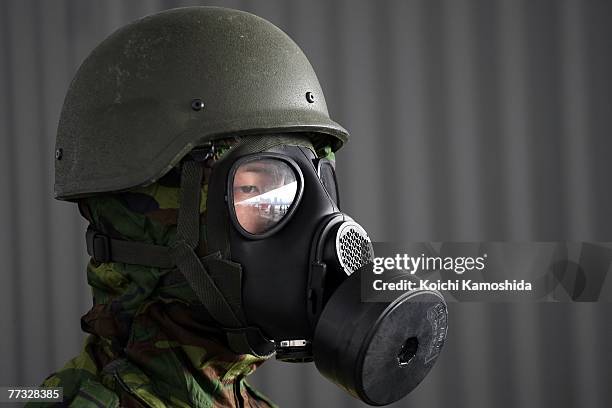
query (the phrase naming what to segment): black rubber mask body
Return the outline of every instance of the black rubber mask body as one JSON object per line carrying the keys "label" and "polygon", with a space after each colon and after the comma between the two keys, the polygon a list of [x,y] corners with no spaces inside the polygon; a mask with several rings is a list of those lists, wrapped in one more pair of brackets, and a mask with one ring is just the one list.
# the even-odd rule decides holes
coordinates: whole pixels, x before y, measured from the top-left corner
{"label": "black rubber mask body", "polygon": [[[298,339],[311,340],[313,328],[307,315],[307,293],[311,247],[319,224],[331,215],[338,214],[339,210],[317,175],[317,156],[307,147],[284,145],[246,156],[247,160],[270,159],[286,160],[288,165],[296,171],[298,188],[291,210],[279,224],[269,231],[261,234],[251,234],[241,229],[229,204],[232,199],[232,175],[241,159],[222,161],[220,166],[214,168],[209,187],[208,202],[209,219],[217,224],[208,233],[209,250],[220,249],[225,258],[242,265],[243,272],[242,289],[242,304],[246,319],[249,324],[260,328],[266,336],[276,342]],[[219,237],[219,226],[225,230]]]}

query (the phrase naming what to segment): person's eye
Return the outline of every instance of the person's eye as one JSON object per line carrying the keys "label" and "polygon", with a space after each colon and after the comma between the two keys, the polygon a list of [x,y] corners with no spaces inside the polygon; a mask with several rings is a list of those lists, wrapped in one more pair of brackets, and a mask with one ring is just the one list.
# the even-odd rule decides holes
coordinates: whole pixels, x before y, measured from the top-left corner
{"label": "person's eye", "polygon": [[259,188],[253,185],[245,185],[243,186],[239,186],[238,188],[241,193],[246,194],[254,194],[259,193]]}

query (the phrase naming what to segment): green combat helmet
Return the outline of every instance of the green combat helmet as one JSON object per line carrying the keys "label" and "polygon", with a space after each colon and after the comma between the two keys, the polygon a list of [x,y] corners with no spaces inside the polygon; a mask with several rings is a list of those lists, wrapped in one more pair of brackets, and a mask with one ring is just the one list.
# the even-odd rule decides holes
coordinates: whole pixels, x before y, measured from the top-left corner
{"label": "green combat helmet", "polygon": [[317,132],[315,143],[330,145],[335,151],[348,139],[347,131],[330,119],[323,94],[314,70],[300,48],[281,30],[267,21],[247,12],[215,7],[191,7],[171,10],[142,18],[118,30],[97,46],[81,65],[68,90],[60,118],[56,144],[55,197],[64,201],[89,194],[118,191],[152,183],[163,175],[194,147],[225,136],[267,132]]}
{"label": "green combat helmet", "polygon": [[[68,89],[58,126],[55,154],[55,198],[76,202],[91,227],[127,242],[140,241],[169,246],[174,240],[181,196],[175,167],[193,148],[252,134],[299,133],[306,136],[329,157],[348,140],[348,132],[329,118],[325,99],[314,70],[300,48],[280,29],[260,17],[243,11],[214,7],[190,7],[170,10],[147,16],[119,29],[98,45],[82,63]],[[86,270],[94,295],[94,307],[82,319],[83,330],[91,333],[81,354],[45,380],[44,386],[63,386],[65,399],[76,406],[113,406],[138,403],[148,406],[242,406],[271,406],[270,402],[246,383],[243,379],[268,356],[235,355],[220,344],[212,328],[210,338],[193,339],[188,333],[176,337],[164,335],[165,320],[155,325],[163,329],[151,330],[152,313],[170,298],[175,300],[163,309],[168,316],[192,316],[181,304],[198,302],[190,287],[165,269],[93,258]],[[208,161],[214,163],[235,140],[218,147]],[[202,179],[201,216],[205,215],[207,175]],[[158,373],[184,373],[169,380]],[[136,366],[123,356],[127,353],[141,362]],[[180,367],[186,354],[192,369]],[[195,368],[199,375],[189,374]]]}

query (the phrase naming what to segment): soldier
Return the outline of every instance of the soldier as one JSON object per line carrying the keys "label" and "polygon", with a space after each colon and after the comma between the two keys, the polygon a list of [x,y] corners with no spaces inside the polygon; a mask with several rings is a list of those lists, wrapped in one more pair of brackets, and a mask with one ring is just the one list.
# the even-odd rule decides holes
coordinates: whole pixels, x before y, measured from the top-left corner
{"label": "soldier", "polygon": [[[339,210],[333,153],[347,141],[347,131],[329,118],[323,94],[311,65],[296,44],[276,26],[247,12],[213,7],[192,7],[165,11],[141,19],[114,32],[85,59],[68,90],[60,120],[56,145],[56,198],[76,202],[82,216],[90,223],[86,236],[88,254],[87,279],[93,290],[94,306],[80,321],[88,335],[82,353],[44,381],[44,387],[63,387],[65,403],[78,407],[211,407],[268,407],[274,404],[244,381],[246,376],[273,354],[283,361],[312,361],[318,339],[313,330],[325,312],[325,304],[346,305],[348,295],[333,296],[341,283],[373,257],[366,231]],[[388,403],[407,393],[385,395],[343,378],[335,380],[367,403]],[[320,361],[337,361],[327,350],[335,344],[327,328],[320,328]],[[370,341],[373,322],[363,317],[364,333],[345,332],[359,344]],[[350,292],[351,309],[359,308],[359,297]],[[366,372],[363,361],[344,370]],[[324,363],[318,364],[325,375],[334,376]],[[392,361],[402,345],[394,343]],[[335,324],[336,317],[328,313],[327,323]]]}

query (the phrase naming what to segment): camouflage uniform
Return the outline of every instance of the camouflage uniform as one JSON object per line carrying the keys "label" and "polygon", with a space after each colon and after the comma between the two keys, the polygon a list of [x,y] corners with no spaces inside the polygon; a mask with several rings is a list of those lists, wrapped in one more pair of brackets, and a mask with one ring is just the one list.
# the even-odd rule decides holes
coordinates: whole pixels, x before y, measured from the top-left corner
{"label": "camouflage uniform", "polygon": [[[60,406],[91,407],[271,407],[276,406],[249,385],[244,378],[265,360],[249,355],[234,355],[223,343],[221,333],[199,318],[206,311],[196,306],[197,298],[179,271],[119,263],[97,263],[92,259],[87,266],[87,280],[93,291],[94,306],[81,320],[82,329],[88,333],[82,353],[44,381],[43,386],[64,388],[64,402]],[[103,195],[82,199],[79,203],[80,211],[96,229],[114,238],[169,246],[175,237],[179,199],[179,173],[174,169],[156,183],[121,193]],[[201,208],[201,236],[204,238],[207,185],[210,169],[207,163],[202,189]],[[203,256],[206,252],[204,241],[197,252]]]}

